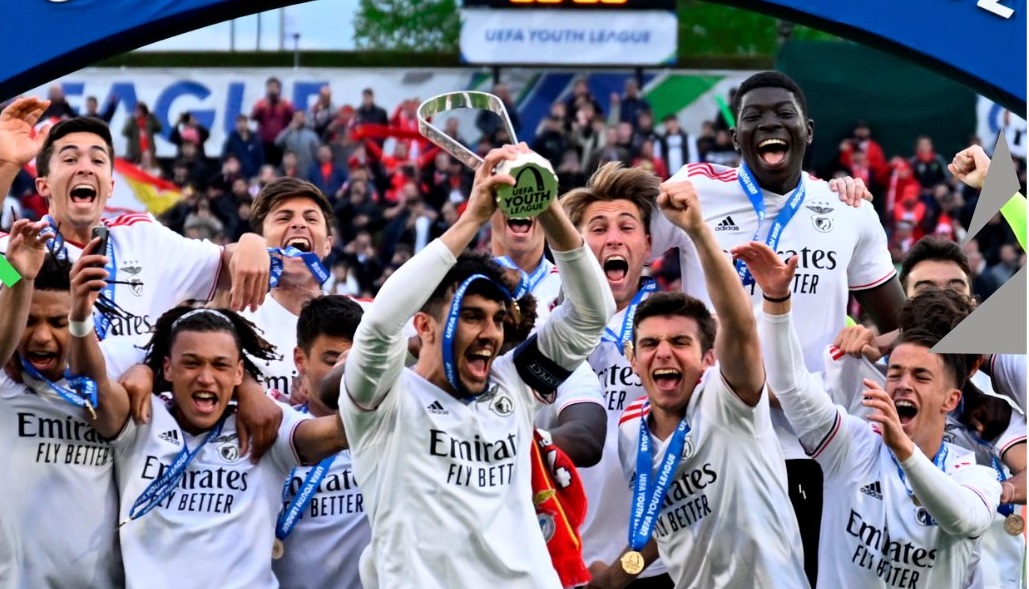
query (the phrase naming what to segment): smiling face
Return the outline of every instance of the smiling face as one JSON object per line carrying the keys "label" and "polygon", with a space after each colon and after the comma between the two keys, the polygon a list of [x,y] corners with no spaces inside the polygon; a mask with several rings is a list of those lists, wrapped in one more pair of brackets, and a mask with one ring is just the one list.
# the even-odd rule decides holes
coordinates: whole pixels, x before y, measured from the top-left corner
{"label": "smiling face", "polygon": [[609,201],[595,201],[585,208],[579,228],[590,248],[601,263],[619,311],[628,306],[637,291],[644,266],[651,254],[651,242],[638,207],[632,201],[620,199]]}
{"label": "smiling face", "polygon": [[813,121],[806,119],[796,98],[789,90],[777,87],[760,87],[751,90],[742,96],[737,123],[732,133],[733,143],[762,187],[780,194],[790,191],[799,180],[806,147],[813,139]]}
{"label": "smiling face", "polygon": [[54,141],[47,176],[36,178],[36,188],[40,195],[49,200],[51,214],[62,227],[70,227],[84,233],[99,221],[114,184],[112,179],[113,163],[104,141],[100,136],[86,132],[73,132]]}
{"label": "smiling face", "polygon": [[244,370],[237,343],[232,334],[226,331],[190,331],[184,330],[175,335],[169,356],[164,359],[164,376],[172,385],[173,400],[176,408],[179,424],[186,432],[197,433],[212,429],[222,416],[232,397],[235,387],[241,384]]}
{"label": "smiling face", "polygon": [[[500,301],[469,293],[464,296],[453,338],[453,356],[458,380],[466,392],[477,395],[486,386],[493,362],[500,352],[504,337],[504,321],[507,315],[506,305]],[[438,383],[446,382],[442,359],[447,312],[453,297],[447,299],[439,318],[423,313],[416,314],[415,323],[424,344],[419,363],[429,361],[429,353],[438,357],[430,362],[437,366],[438,373],[426,377]],[[426,348],[426,342],[440,342],[438,346],[433,345],[431,353]]]}
{"label": "smiling face", "polygon": [[958,406],[962,394],[954,385],[954,379],[945,366],[942,356],[930,352],[928,348],[912,343],[902,343],[890,354],[885,390],[892,398],[896,407],[902,428],[906,435],[921,447],[936,437],[942,436],[948,413]]}
{"label": "smiling face", "polygon": [[526,257],[538,261],[544,254],[545,237],[542,228],[537,219],[510,219],[498,209],[494,213],[491,219],[491,235],[493,248],[495,255],[506,255],[516,259]]}
{"label": "smiling face", "polygon": [[275,205],[265,218],[262,225],[262,233],[270,246],[283,248],[290,246],[304,252],[315,252],[321,257],[328,255],[331,244],[328,238],[327,222],[321,209],[312,198],[304,196],[285,198]]}
{"label": "smiling face", "polygon": [[18,347],[18,354],[45,377],[52,381],[60,380],[66,367],[66,359],[65,354],[69,343],[68,316],[71,309],[71,292],[61,291],[37,290],[33,292],[27,325]]}
{"label": "smiling face", "polygon": [[665,412],[679,414],[683,413],[704,370],[715,364],[713,350],[703,351],[700,326],[695,318],[678,315],[655,315],[641,320],[635,331],[632,365],[634,371],[640,377],[651,404]]}

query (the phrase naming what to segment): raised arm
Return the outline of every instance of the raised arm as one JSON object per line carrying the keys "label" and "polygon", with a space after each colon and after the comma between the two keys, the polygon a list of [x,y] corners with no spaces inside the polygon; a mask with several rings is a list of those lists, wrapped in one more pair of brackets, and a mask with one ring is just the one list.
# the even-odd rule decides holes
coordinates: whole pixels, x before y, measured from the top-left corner
{"label": "raised arm", "polygon": [[0,196],[8,194],[17,175],[39,152],[49,131],[49,125],[36,134],[34,129],[41,116],[50,105],[50,101],[31,97],[17,99],[0,112]]}
{"label": "raised arm", "polygon": [[767,371],[769,386],[776,396],[790,423],[797,432],[804,447],[811,453],[817,452],[837,423],[840,414],[816,378],[812,377],[805,364],[803,350],[792,321],[790,287],[799,260],[795,255],[787,264],[782,262],[771,248],[758,241],[732,249],[732,255],[744,261],[765,297],[759,326],[762,354]]}
{"label": "raised arm", "polygon": [[297,425],[294,431],[293,444],[303,465],[312,465],[349,447],[345,434],[342,418],[337,414],[306,420]]}
{"label": "raised arm", "polygon": [[7,261],[18,273],[21,277],[13,286],[0,286],[0,365],[5,364],[14,354],[26,329],[34,288],[34,281],[42,266],[46,255],[45,238],[39,234],[47,226],[44,221],[32,223],[25,219],[21,219],[14,222],[11,229],[6,256]]}
{"label": "raised arm", "polygon": [[705,278],[707,289],[719,321],[715,344],[715,354],[725,379],[737,396],[749,406],[755,406],[761,398],[765,377],[757,331],[757,325],[750,298],[745,292],[735,269],[723,253],[715,238],[713,231],[704,221],[695,189],[691,182],[664,182],[657,204],[667,218],[686,232],[695,246]]}
{"label": "raised arm", "polygon": [[235,243],[227,245],[222,249],[222,268],[229,270],[220,273],[217,285],[219,291],[229,290],[230,294],[229,308],[238,311],[248,308],[254,312],[262,304],[269,287],[271,262],[266,240],[262,236],[247,232]]}
{"label": "raised arm", "polygon": [[99,397],[94,428],[104,438],[115,438],[124,427],[130,415],[130,404],[129,395],[121,385],[108,377],[105,360],[93,327],[93,306],[105,282],[107,275],[104,256],[93,253],[100,244],[99,237],[89,243],[71,270],[72,306],[69,316],[69,330],[71,334],[69,345],[69,360],[71,371],[75,374],[85,376],[95,381],[98,387]]}
{"label": "raised arm", "polygon": [[513,159],[519,151],[514,145],[491,150],[477,171],[473,188],[465,213],[438,239],[434,241],[404,264],[384,283],[374,302],[364,315],[355,333],[353,346],[346,360],[343,381],[347,393],[358,407],[372,411],[381,403],[404,367],[408,343],[403,333],[404,324],[427,302],[433,290],[476,236],[495,208],[494,193],[496,186],[502,183],[515,184],[514,178],[509,175],[492,175],[491,171],[503,159]]}

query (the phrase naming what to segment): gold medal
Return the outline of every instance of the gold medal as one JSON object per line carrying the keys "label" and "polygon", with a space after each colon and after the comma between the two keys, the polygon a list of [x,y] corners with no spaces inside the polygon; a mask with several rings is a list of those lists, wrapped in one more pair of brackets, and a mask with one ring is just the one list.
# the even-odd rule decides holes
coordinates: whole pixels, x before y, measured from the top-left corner
{"label": "gold medal", "polygon": [[644,570],[644,560],[642,554],[637,551],[630,551],[621,556],[620,560],[623,570],[630,575],[637,575]]}
{"label": "gold medal", "polygon": [[272,559],[275,560],[281,559],[284,554],[284,544],[280,539],[276,538],[273,544],[272,555]]}
{"label": "gold medal", "polygon": [[1004,522],[1004,528],[1007,533],[1013,536],[1016,536],[1023,533],[1025,526],[1025,522],[1021,515],[1017,514],[1012,514],[1007,516]]}
{"label": "gold medal", "polygon": [[85,400],[85,406],[89,413],[92,420],[95,421],[97,420],[97,415],[94,408],[92,404],[89,400]]}

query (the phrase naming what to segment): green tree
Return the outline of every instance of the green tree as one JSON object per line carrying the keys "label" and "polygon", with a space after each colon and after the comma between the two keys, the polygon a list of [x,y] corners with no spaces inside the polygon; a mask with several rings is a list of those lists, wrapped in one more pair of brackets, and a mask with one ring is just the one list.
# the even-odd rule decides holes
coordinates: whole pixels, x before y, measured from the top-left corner
{"label": "green tree", "polygon": [[456,0],[361,0],[358,13],[355,20],[355,43],[357,48],[362,49],[433,52],[457,52],[460,29],[460,16]]}

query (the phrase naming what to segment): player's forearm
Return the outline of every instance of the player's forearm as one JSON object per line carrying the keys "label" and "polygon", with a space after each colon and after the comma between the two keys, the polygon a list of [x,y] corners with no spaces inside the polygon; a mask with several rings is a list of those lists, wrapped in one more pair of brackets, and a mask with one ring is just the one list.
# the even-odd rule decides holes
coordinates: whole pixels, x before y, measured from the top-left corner
{"label": "player's forearm", "polygon": [[353,346],[347,358],[344,379],[347,392],[358,406],[370,408],[378,405],[403,369],[407,351],[407,341],[403,335],[403,326],[426,302],[436,287],[456,261],[453,251],[444,240],[438,238],[404,264],[384,283],[373,304],[363,316],[355,334]]}
{"label": "player's forearm", "polygon": [[1001,493],[1000,483],[993,477],[977,477],[976,488],[962,484],[936,467],[921,451],[916,445],[913,454],[900,464],[915,496],[942,529],[949,534],[974,537],[984,534],[992,523]]}
{"label": "player's forearm", "polygon": [[97,407],[95,407],[97,418],[93,424],[95,430],[104,438],[113,438],[121,431],[129,417],[130,406],[128,394],[122,386],[107,376],[106,363],[98,340],[93,332],[84,337],[70,337],[68,354],[70,371],[74,374],[87,377],[95,381],[98,389]]}
{"label": "player's forearm", "polygon": [[0,364],[6,363],[15,352],[24,333],[27,324],[34,287],[32,280],[21,279],[12,287],[0,286],[0,340]]}
{"label": "player's forearm", "polygon": [[576,249],[583,245],[584,239],[571,222],[561,205],[555,202],[537,217],[552,251],[559,251],[564,252]]}
{"label": "player's forearm", "polygon": [[738,274],[718,244],[710,227],[702,225],[700,229],[690,236],[698,256],[715,313],[719,318],[719,330],[744,336],[738,339],[748,338],[756,341],[756,327],[751,299],[743,289]]}
{"label": "player's forearm", "polygon": [[837,410],[817,379],[810,374],[804,362],[803,350],[793,325],[791,312],[772,315],[764,311],[759,322],[760,339],[765,344],[761,346],[769,386],[776,396],[791,425],[799,435],[804,447],[813,452],[837,421]]}
{"label": "player's forearm", "polygon": [[1008,495],[1004,497],[1005,503],[1012,504],[1025,505],[1027,500],[1027,478],[1026,471],[1024,470],[1003,482],[1010,485],[1010,487],[1004,487],[1008,489]]}
{"label": "player's forearm", "polygon": [[541,353],[568,370],[573,370],[595,349],[608,319],[615,313],[615,302],[602,269],[590,249],[584,245],[573,250],[564,252],[554,251],[555,260],[562,278],[562,283],[565,299],[555,310],[553,316],[540,328],[538,342]]}
{"label": "player's forearm", "polygon": [[313,465],[328,457],[332,456],[349,447],[341,417],[338,413],[332,415],[306,420],[298,424],[294,432],[293,445],[303,465]]}
{"label": "player's forearm", "polygon": [[[438,238],[447,248],[451,254],[453,258],[461,255],[468,247],[475,238],[481,228],[481,224],[476,223],[472,219],[460,218]],[[431,283],[423,282],[422,283],[435,285],[439,281]],[[424,249],[429,249],[430,245]]]}

